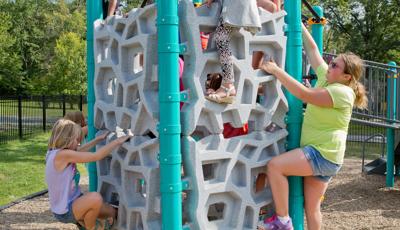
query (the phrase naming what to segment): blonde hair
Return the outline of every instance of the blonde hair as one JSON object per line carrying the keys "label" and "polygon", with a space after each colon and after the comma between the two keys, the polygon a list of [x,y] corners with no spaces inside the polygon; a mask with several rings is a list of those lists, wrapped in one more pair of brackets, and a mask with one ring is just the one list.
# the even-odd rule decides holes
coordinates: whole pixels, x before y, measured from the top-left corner
{"label": "blonde hair", "polygon": [[353,90],[355,92],[356,98],[354,103],[357,108],[363,109],[367,108],[368,104],[367,92],[366,91],[364,86],[360,81],[361,77],[363,76],[364,70],[364,63],[362,59],[358,56],[353,53],[349,52],[348,52],[341,54],[337,57],[342,59],[345,65],[344,68],[344,73],[347,74],[351,75],[351,77],[349,85]]}
{"label": "blonde hair", "polygon": [[84,115],[82,111],[70,111],[65,114],[64,119],[70,120],[74,122],[82,127],[86,125],[85,119]]}
{"label": "blonde hair", "polygon": [[64,119],[59,119],[54,125],[52,129],[52,133],[49,140],[48,145],[48,149],[67,149],[72,144],[74,140],[76,140],[81,137],[81,127],[74,122],[70,120]]}

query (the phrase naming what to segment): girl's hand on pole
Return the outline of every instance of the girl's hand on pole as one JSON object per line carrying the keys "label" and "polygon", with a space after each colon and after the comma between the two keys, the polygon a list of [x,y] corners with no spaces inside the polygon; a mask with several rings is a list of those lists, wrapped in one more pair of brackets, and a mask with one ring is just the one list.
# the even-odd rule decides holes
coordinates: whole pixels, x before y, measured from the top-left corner
{"label": "girl's hand on pole", "polygon": [[214,1],[212,0],[208,0],[204,3],[208,6],[206,7],[210,7],[212,2]]}

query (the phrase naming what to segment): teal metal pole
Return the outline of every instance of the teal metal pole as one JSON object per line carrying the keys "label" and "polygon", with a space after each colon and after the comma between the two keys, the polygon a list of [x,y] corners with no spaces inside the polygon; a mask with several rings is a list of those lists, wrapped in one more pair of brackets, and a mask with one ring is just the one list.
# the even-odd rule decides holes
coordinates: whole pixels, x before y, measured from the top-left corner
{"label": "teal metal pole", "polygon": [[[93,140],[96,131],[94,127],[94,105],[95,101],[94,88],[93,80],[94,82],[94,48],[93,25],[94,21],[102,16],[102,8],[101,1],[97,0],[91,0],[87,2],[87,18],[86,22],[87,30],[87,76],[87,85],[88,119],[88,140]],[[97,173],[96,162],[92,162],[88,164],[89,178],[89,191],[97,191]]]}
{"label": "teal metal pole", "polygon": [[[394,62],[390,62],[387,64],[395,68],[389,68],[389,70],[387,82],[388,82],[387,87],[387,119],[395,119],[396,99],[395,95],[396,91],[395,77],[396,67],[395,69],[396,63]],[[386,187],[394,187],[394,159],[395,133],[393,128],[387,128],[386,132],[387,134],[387,149],[386,147],[387,155],[387,164],[386,183]]]}
{"label": "teal metal pole", "polygon": [[[312,36],[318,47],[319,51],[322,56],[323,52],[323,32],[324,28],[323,24],[312,24],[311,28],[312,30]],[[323,16],[323,8],[319,6],[313,6],[314,11],[315,11],[320,18],[324,17]],[[311,85],[314,86],[316,82],[316,78],[311,81]],[[315,72],[312,68],[310,71],[310,74],[315,74]]]}
{"label": "teal metal pole", "polygon": [[[284,18],[287,25],[287,42],[286,65],[286,72],[300,82],[302,81],[302,40],[301,17],[301,1],[297,0],[285,1],[285,9],[288,15]],[[300,147],[301,127],[303,117],[302,112],[302,102],[287,91],[285,92],[289,106],[289,110],[286,118],[287,128],[289,134],[287,138],[287,150],[291,150]],[[304,202],[302,177],[289,177],[289,213],[293,222],[294,229],[298,230],[302,230],[304,218],[303,207]]]}
{"label": "teal metal pole", "polygon": [[160,144],[160,181],[161,199],[162,229],[169,230],[178,230],[182,229],[182,199],[181,194],[182,190],[181,171],[181,154],[180,137],[181,133],[180,118],[180,100],[179,83],[178,60],[179,56],[178,25],[179,20],[177,12],[177,0],[157,0],[157,11],[158,15],[157,19],[158,47],[158,69],[159,91],[159,98],[160,122],[158,127]]}

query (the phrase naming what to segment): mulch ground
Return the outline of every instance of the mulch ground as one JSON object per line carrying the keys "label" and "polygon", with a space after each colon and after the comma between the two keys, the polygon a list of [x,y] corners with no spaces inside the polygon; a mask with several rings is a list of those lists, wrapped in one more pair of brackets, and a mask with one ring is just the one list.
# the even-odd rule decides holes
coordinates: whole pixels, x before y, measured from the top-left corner
{"label": "mulch ground", "polygon": [[[332,181],[325,196],[325,200],[322,207],[323,215],[323,229],[387,229],[400,230],[400,184],[397,180],[394,189],[389,189],[385,188],[385,177],[377,175],[365,175],[361,174],[361,160],[357,159],[346,159],[344,165],[339,173]],[[56,221],[52,216],[49,210],[47,194],[22,202],[1,211],[0,214],[0,229],[61,229],[66,230],[73,229],[77,229],[74,225],[68,224],[62,224]],[[82,181],[83,189],[87,189],[87,179]]]}

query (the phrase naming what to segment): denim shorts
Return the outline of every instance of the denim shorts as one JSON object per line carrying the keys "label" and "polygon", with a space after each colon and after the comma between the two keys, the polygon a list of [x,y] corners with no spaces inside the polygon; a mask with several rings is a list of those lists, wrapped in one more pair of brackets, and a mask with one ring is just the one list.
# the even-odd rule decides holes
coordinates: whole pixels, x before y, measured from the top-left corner
{"label": "denim shorts", "polygon": [[336,164],[325,159],[318,150],[311,146],[306,146],[302,148],[302,149],[306,158],[307,158],[311,165],[313,172],[313,176],[314,176],[318,179],[324,182],[328,182],[331,180],[332,176],[335,176],[340,169],[342,165]]}
{"label": "denim shorts", "polygon": [[73,214],[72,207],[72,201],[68,206],[68,211],[64,214],[59,214],[53,213],[54,217],[59,221],[63,223],[71,223],[76,224],[78,223]]}

